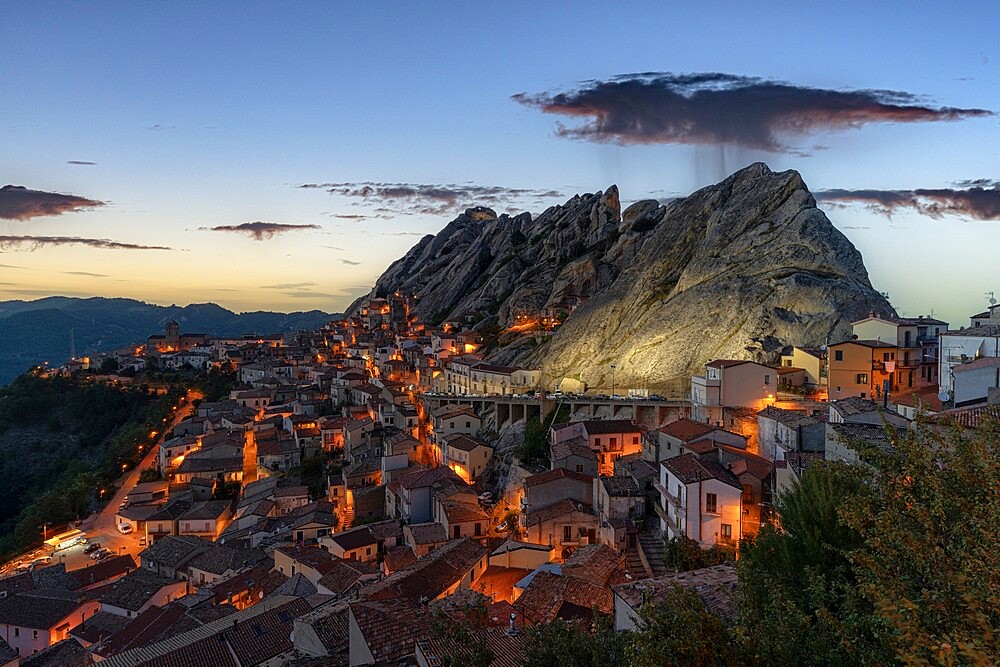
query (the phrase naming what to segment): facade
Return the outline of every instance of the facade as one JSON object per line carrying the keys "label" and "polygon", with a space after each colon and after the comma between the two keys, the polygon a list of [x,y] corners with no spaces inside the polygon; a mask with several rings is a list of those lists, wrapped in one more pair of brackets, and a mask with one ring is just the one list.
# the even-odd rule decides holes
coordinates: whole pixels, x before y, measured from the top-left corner
{"label": "facade", "polygon": [[831,345],[829,349],[829,400],[834,401],[852,397],[869,398],[881,398],[885,384],[895,370],[897,347],[895,342],[883,342],[876,339],[854,339]]}
{"label": "facade", "polygon": [[705,548],[719,542],[738,539],[742,531],[742,486],[736,476],[715,462],[700,460],[695,454],[686,454],[660,462],[660,478],[656,486],[660,494],[660,501],[655,508],[660,518],[660,530],[670,538],[685,535],[697,541]]}
{"label": "facade", "polygon": [[719,359],[706,364],[704,375],[692,376],[691,397],[693,419],[721,426],[724,422],[724,409],[737,407],[761,409],[776,395],[778,382],[776,370],[752,361]]}

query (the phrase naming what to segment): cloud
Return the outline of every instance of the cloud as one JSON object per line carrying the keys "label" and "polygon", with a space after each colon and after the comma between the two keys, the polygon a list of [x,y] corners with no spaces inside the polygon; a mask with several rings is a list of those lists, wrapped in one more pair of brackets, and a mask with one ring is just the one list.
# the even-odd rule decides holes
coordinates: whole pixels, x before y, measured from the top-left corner
{"label": "cloud", "polygon": [[72,195],[32,190],[23,186],[5,185],[0,190],[0,219],[19,220],[23,221],[36,217],[55,215],[79,210],[104,206],[103,202]]}
{"label": "cloud", "polygon": [[814,193],[817,200],[837,206],[845,206],[851,204],[862,204],[870,210],[888,217],[900,209],[909,209],[938,220],[946,215],[953,215],[970,219],[984,221],[1000,220],[1000,182],[986,179],[962,181],[958,184],[968,184],[968,187],[902,190],[861,189],[857,190],[833,189]]}
{"label": "cloud", "polygon": [[95,273],[83,271],[63,271],[62,274],[67,275],[72,275],[85,277],[102,278],[108,278],[112,276],[104,274]]}
{"label": "cloud", "polygon": [[288,289],[299,289],[316,286],[318,284],[314,282],[300,282],[298,283],[285,283],[270,285],[263,285],[258,287],[261,289],[277,289],[281,290]]}
{"label": "cloud", "polygon": [[79,245],[102,249],[121,250],[174,250],[169,247],[145,245],[113,241],[108,239],[100,239],[57,236],[53,237],[39,236],[0,236],[0,250],[7,250],[22,249],[33,251],[46,246]]}
{"label": "cloud", "polygon": [[341,261],[342,263],[347,265],[356,266],[361,264],[360,262],[354,261],[347,259],[343,259],[342,257]]}
{"label": "cloud", "polygon": [[292,298],[337,298],[341,296],[340,294],[327,293],[323,292],[317,292],[309,290],[298,290],[292,291],[281,292],[284,296]]}
{"label": "cloud", "polygon": [[373,215],[337,214],[333,217],[350,220],[359,220],[372,217],[385,219],[402,214],[440,215],[477,205],[493,207],[505,207],[519,202],[528,205],[536,205],[555,199],[563,200],[565,195],[555,190],[476,185],[472,184],[433,184],[366,182],[321,183],[312,183],[299,186],[304,189],[322,189],[333,195],[359,200],[364,204],[374,206]]}
{"label": "cloud", "polygon": [[345,249],[341,247],[329,245],[323,245],[322,247],[324,248],[341,251]]}
{"label": "cloud", "polygon": [[200,230],[240,233],[245,234],[256,240],[260,241],[273,238],[275,235],[289,232],[302,230],[321,229],[320,225],[312,224],[287,224],[256,221],[234,225],[225,225],[210,227],[199,227]]}
{"label": "cloud", "polygon": [[519,93],[512,96],[513,101],[549,113],[583,120],[576,128],[557,124],[556,135],[566,138],[625,145],[647,144],[734,145],[774,152],[796,152],[782,140],[787,135],[805,135],[820,131],[856,128],[869,123],[900,123],[955,120],[995,115],[989,109],[938,107],[923,103],[912,93],[886,90],[837,90],[807,87],[768,79],[718,73],[681,74],[650,72],[582,82],[575,90],[537,94]]}
{"label": "cloud", "polygon": [[86,166],[94,166],[98,163],[90,161],[69,160],[65,163],[69,165]]}
{"label": "cloud", "polygon": [[0,264],[0,268],[13,269],[26,269],[26,267],[20,266],[18,265]]}
{"label": "cloud", "polygon": [[42,289],[17,288],[15,289],[8,289],[0,290],[8,293],[47,297],[56,295],[63,296],[86,297],[93,295],[83,292],[62,290]]}

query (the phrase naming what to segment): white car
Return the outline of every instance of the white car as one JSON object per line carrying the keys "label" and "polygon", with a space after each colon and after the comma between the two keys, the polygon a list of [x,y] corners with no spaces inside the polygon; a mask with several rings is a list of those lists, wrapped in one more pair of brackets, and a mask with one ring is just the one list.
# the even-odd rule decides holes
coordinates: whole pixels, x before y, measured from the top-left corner
{"label": "white car", "polygon": [[123,534],[130,534],[133,530],[132,526],[128,524],[118,524],[118,530]]}

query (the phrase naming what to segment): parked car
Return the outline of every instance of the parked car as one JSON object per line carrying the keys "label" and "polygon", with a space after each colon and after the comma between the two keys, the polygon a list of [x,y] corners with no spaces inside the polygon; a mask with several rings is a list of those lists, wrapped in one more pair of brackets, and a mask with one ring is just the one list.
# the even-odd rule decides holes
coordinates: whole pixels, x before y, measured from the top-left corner
{"label": "parked car", "polygon": [[88,555],[100,549],[101,549],[101,543],[96,542],[90,544],[83,549],[83,553]]}
{"label": "parked car", "polygon": [[492,501],[493,497],[492,493],[487,491],[483,493],[478,496],[479,501],[486,503]]}
{"label": "parked car", "polygon": [[613,400],[625,400],[624,396],[617,394],[615,394],[611,396],[612,401]]}
{"label": "parked car", "polygon": [[133,530],[132,526],[128,524],[118,524],[118,530],[123,534],[130,534]]}
{"label": "parked car", "polygon": [[144,537],[140,537],[138,543],[140,547],[145,547],[147,542],[145,535]]}

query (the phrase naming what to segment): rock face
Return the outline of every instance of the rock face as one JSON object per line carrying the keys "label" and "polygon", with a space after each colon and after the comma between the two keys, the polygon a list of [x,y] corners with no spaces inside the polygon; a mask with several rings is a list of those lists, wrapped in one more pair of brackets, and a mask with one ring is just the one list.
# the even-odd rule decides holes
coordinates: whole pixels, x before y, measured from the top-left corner
{"label": "rock face", "polygon": [[871,285],[859,251],[826,218],[796,171],[775,173],[759,162],[689,196],[663,205],[654,200],[638,201],[622,213],[615,185],[602,193],[579,195],[538,215],[498,216],[489,209],[469,209],[434,236],[425,237],[381,276],[372,293],[383,294],[397,290],[418,296],[415,312],[423,321],[467,320],[484,329],[509,326],[518,312],[561,308],[576,301],[582,302],[550,339],[521,341],[495,351],[497,362],[537,364],[548,387],[568,376],[586,383],[594,390],[609,389],[614,371],[616,388],[643,387],[660,392],[681,393],[692,375],[712,358],[741,358],[772,361],[782,345],[822,345],[848,336],[851,322],[871,312],[894,315],[892,307]]}

